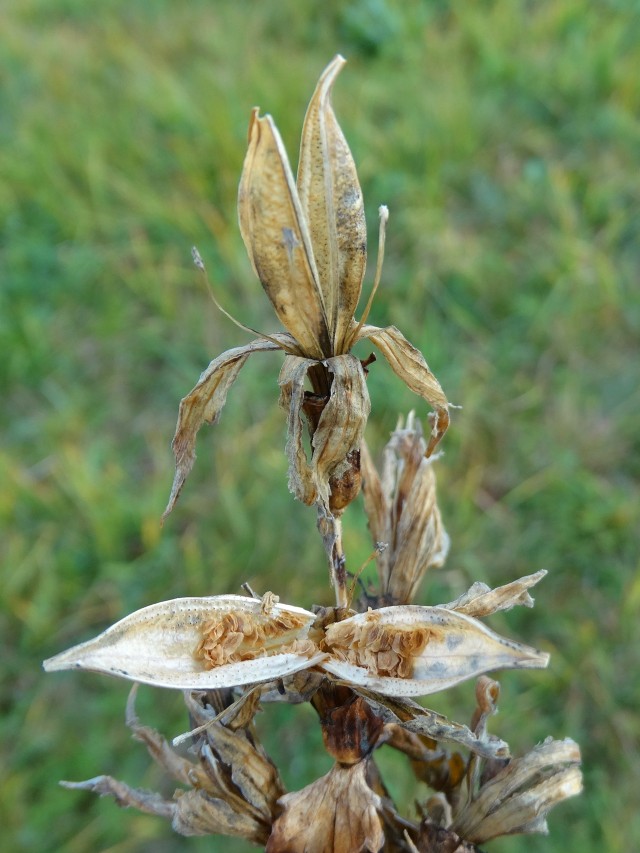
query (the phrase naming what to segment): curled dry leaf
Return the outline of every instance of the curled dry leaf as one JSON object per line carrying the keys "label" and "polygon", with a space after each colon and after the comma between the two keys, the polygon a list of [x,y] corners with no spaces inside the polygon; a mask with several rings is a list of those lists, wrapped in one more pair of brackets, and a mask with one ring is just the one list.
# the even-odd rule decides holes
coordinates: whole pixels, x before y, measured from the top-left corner
{"label": "curled dry leaf", "polygon": [[205,423],[211,425],[216,423],[226,402],[227,394],[250,355],[255,352],[279,350],[278,343],[289,348],[297,346],[295,340],[288,335],[280,334],[272,336],[272,340],[255,340],[246,345],[229,350],[214,359],[202,374],[194,388],[180,402],[178,422],[172,445],[176,461],[176,471],[168,504],[162,518],[166,518],[173,508],[196,459],[195,446],[197,433]]}
{"label": "curled dry leaf", "polygon": [[264,832],[268,833],[276,808],[276,802],[285,790],[277,770],[258,740],[251,722],[258,707],[257,697],[240,708],[238,717],[249,717],[240,725],[241,720],[220,716],[218,709],[211,706],[205,697],[187,694],[185,701],[191,716],[199,730],[204,729],[204,735],[198,742],[201,764],[210,779],[214,780],[219,789],[215,795],[233,804],[237,813],[250,816],[260,827],[261,841],[265,841]]}
{"label": "curled dry leaf", "polygon": [[368,339],[380,350],[397,376],[415,393],[423,398],[433,407],[432,428],[425,455],[430,456],[448,428],[449,422],[449,404],[439,383],[429,368],[424,357],[402,334],[396,327],[392,326],[382,329],[369,325],[364,325],[358,334],[357,340]]}
{"label": "curled dry leaf", "polygon": [[451,754],[442,748],[438,748],[437,742],[423,735],[418,735],[395,723],[387,723],[385,727],[385,743],[397,750],[404,753],[410,759],[413,772],[417,779],[424,782],[433,790],[446,793],[450,797],[464,777],[466,769],[466,762],[460,753],[456,752]]}
{"label": "curled dry leaf", "polygon": [[[165,516],[172,510],[194,462],[196,434],[204,423],[215,423],[225,402],[227,393],[249,354],[261,350],[279,349],[310,362],[306,370],[315,394],[305,393],[292,364],[285,364],[281,377],[282,401],[289,399],[289,480],[293,493],[306,503],[320,502],[328,513],[357,495],[359,479],[346,489],[339,481],[334,488],[343,492],[332,507],[326,497],[341,468],[347,473],[359,449],[370,406],[360,362],[348,354],[355,342],[366,337],[379,347],[398,376],[436,409],[427,453],[431,453],[448,426],[448,402],[421,354],[393,326],[383,330],[365,323],[368,305],[359,324],[354,319],[366,263],[366,230],[363,201],[354,161],[331,105],[331,89],[345,60],[337,55],[323,72],[309,105],[303,129],[296,185],[284,146],[271,116],[260,117],[255,109],[250,120],[248,149],[239,186],[238,207],[240,229],[253,267],[287,334],[272,334],[215,358],[192,391],[182,400],[173,445],[176,462],[176,473]],[[333,436],[323,435],[312,446],[312,458],[306,469],[299,421],[303,412],[307,415],[312,439],[324,406],[333,410],[324,423]],[[385,223],[389,211],[381,207],[381,221]],[[318,413],[310,417],[311,396]],[[199,253],[195,264],[204,269]]]}
{"label": "curled dry leaf", "polygon": [[145,812],[170,819],[174,830],[185,836],[220,834],[242,837],[257,844],[264,844],[269,835],[277,801],[285,791],[276,769],[252,733],[250,724],[256,704],[242,726],[237,719],[224,724],[202,696],[186,695],[187,706],[193,718],[205,731],[193,748],[199,759],[197,763],[187,760],[174,751],[159,732],[138,722],[134,707],[136,687],[133,687],[127,707],[127,722],[135,737],[146,745],[151,756],[170,776],[190,788],[177,790],[170,800],[158,794],[131,787],[109,776],[101,776],[79,783],[63,782],[64,787],[92,791],[101,795],[112,795],[121,806],[130,806]]}
{"label": "curled dry leaf", "polygon": [[207,790],[211,793],[215,793],[211,788],[211,784],[204,769],[199,765],[187,759],[175,751],[158,731],[150,727],[141,724],[135,710],[135,703],[139,686],[137,683],[132,686],[127,703],[126,714],[126,724],[131,731],[134,739],[144,744],[153,760],[173,779],[185,785],[190,785]]}
{"label": "curled dry leaf", "polygon": [[90,791],[101,796],[113,796],[119,806],[124,808],[133,807],[145,813],[172,819],[175,813],[175,803],[164,799],[160,794],[142,789],[133,788],[126,784],[106,775],[102,775],[80,782],[61,781],[60,785],[71,790],[81,790]]}
{"label": "curled dry leaf", "polygon": [[487,616],[499,611],[508,610],[517,605],[532,607],[535,600],[529,595],[528,590],[546,576],[547,570],[541,570],[535,573],[521,578],[515,581],[492,590],[486,584],[479,582],[474,583],[469,590],[453,602],[439,606],[446,609],[455,611],[475,618]]}
{"label": "curled dry leaf", "polygon": [[382,849],[385,840],[380,813],[383,809],[381,798],[368,786],[366,778],[366,760],[347,767],[337,765],[325,776],[298,792],[286,795],[278,801],[284,812],[275,822],[266,849],[267,853],[304,853],[309,850],[315,853],[375,853]]}
{"label": "curled dry leaf", "polygon": [[490,717],[497,713],[498,708],[497,705],[500,693],[500,686],[498,682],[484,675],[479,677],[476,683],[476,701],[477,705],[472,718],[471,727],[473,731],[477,734],[486,732],[487,723]]}
{"label": "curled dry leaf", "polygon": [[405,697],[389,697],[359,686],[356,691],[366,698],[374,707],[376,711],[387,724],[396,724],[410,732],[437,742],[451,743],[467,748],[472,752],[487,758],[504,758],[509,756],[509,748],[506,742],[495,736],[482,734],[478,736],[467,726],[447,719],[444,715],[423,707],[416,702]]}

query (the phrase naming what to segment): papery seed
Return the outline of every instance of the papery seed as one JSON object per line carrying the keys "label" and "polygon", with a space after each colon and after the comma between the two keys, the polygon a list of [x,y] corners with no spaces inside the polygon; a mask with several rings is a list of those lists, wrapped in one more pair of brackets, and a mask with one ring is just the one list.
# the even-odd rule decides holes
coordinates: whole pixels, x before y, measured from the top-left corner
{"label": "papery seed", "polygon": [[[292,653],[304,654],[315,651],[315,645],[305,638],[301,640],[293,637],[290,643],[285,643],[287,634],[297,632],[307,624],[307,620],[302,616],[284,611],[274,615],[268,615],[263,612],[257,613],[226,613],[206,622],[202,626],[202,638],[194,653],[195,658],[202,661],[207,670],[226,664],[255,659],[273,654]],[[271,602],[271,611],[276,603]]]}
{"label": "papery seed", "polygon": [[367,614],[363,623],[341,622],[328,627],[323,647],[341,660],[365,668],[375,675],[392,677],[411,678],[413,673],[414,661],[423,651],[431,639],[442,638],[443,632],[432,626],[399,625],[379,625],[380,615],[374,611]]}

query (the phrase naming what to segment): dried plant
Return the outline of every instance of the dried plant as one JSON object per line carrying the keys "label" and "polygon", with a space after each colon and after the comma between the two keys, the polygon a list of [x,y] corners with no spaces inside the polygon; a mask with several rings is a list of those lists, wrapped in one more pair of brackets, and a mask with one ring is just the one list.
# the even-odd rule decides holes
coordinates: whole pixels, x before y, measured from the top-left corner
{"label": "dried plant", "polygon": [[[362,197],[353,159],[330,104],[331,87],[345,60],[337,56],[321,76],[305,117],[296,183],[272,117],[253,112],[239,194],[240,228],[254,268],[286,331],[262,336],[215,359],[181,403],[174,444],[176,473],[167,511],[171,511],[195,459],[195,439],[201,425],[216,422],[230,388],[250,353],[280,349],[286,354],[280,375],[280,401],[288,417],[289,487],[298,500],[317,508],[318,526],[331,569],[337,605],[308,609],[282,604],[272,592],[259,597],[232,595],[177,599],[153,604],[125,617],[97,637],[45,661],[46,671],[81,668],[184,692],[192,730],[173,744],[190,739],[192,757],[187,759],[154,730],[140,724],[134,710],[135,685],[127,709],[127,725],[165,771],[183,786],[170,800],[105,776],[65,786],[113,795],[118,803],[171,819],[174,830],[185,835],[238,835],[273,852],[415,851],[462,853],[501,835],[547,831],[546,815],[554,805],[581,791],[580,754],[575,742],[547,740],[521,758],[510,758],[508,745],[487,730],[497,706],[500,686],[485,674],[500,669],[546,667],[548,654],[498,635],[479,620],[518,605],[533,606],[529,591],[546,574],[543,570],[493,590],[478,582],[453,602],[430,607],[412,604],[426,570],[443,565],[450,543],[437,506],[433,450],[449,425],[448,402],[421,354],[394,328],[379,329],[366,323],[380,277],[387,210],[381,207],[380,249],[373,291],[359,321],[354,320],[365,268],[366,236]],[[253,721],[258,710],[272,702],[311,703],[318,715],[325,747],[336,763],[327,774],[298,792],[286,792],[277,770],[259,742]],[[400,421],[386,448],[380,474],[362,438],[371,406],[366,385],[367,366],[350,351],[363,338],[376,344],[400,378],[434,407],[428,441],[414,415]],[[353,610],[341,541],[340,517],[361,488],[378,564],[379,583]],[[413,816],[393,802],[375,762],[375,751],[385,744],[406,756],[416,777],[433,791]],[[475,708],[468,726],[451,721],[413,700],[478,676]]]}

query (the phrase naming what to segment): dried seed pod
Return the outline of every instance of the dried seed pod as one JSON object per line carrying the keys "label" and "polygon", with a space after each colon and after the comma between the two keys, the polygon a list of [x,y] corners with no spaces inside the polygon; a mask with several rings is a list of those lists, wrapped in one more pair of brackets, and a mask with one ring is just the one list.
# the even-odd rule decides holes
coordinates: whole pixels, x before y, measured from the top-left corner
{"label": "dried seed pod", "polygon": [[127,616],[97,637],[45,661],[45,670],[80,669],[98,671],[157,686],[181,689],[212,689],[271,681],[317,665],[353,686],[359,686],[391,696],[427,695],[488,671],[501,668],[545,667],[549,655],[500,637],[477,620],[444,608],[403,605],[357,614],[331,624],[298,607],[238,596],[217,596],[206,598],[177,599],[152,605]]}
{"label": "dried seed pod", "polygon": [[322,648],[331,654],[322,664],[323,668],[351,684],[363,686],[391,696],[424,695],[438,691],[485,672],[503,668],[539,668],[548,665],[549,655],[532,648],[501,637],[475,619],[439,608],[406,605],[384,608],[353,616],[343,621],[328,626]]}
{"label": "dried seed pod", "polygon": [[95,638],[45,661],[44,670],[83,669],[106,673],[157,686],[181,689],[212,689],[273,680],[314,665],[324,657],[308,638],[309,628],[315,619],[314,614],[297,607],[275,604],[268,613],[263,612],[260,600],[234,595],[203,598],[182,598],[150,605],[126,617]]}
{"label": "dried seed pod", "polygon": [[484,784],[468,805],[455,818],[451,829],[467,840],[477,844],[500,836],[518,833],[547,832],[546,816],[551,808],[567,798],[578,795],[582,790],[582,777],[579,766],[581,760],[579,747],[570,739],[559,741],[548,738],[523,757],[513,759]]}

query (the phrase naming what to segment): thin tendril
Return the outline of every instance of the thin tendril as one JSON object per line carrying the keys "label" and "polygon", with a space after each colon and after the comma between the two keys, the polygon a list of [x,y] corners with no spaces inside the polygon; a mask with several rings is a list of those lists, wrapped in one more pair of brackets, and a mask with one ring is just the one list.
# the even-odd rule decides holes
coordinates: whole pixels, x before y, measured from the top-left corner
{"label": "thin tendril", "polygon": [[356,341],[361,330],[368,318],[381,278],[384,255],[386,235],[386,226],[389,216],[389,211],[385,204],[379,207],[379,214],[380,220],[378,250],[375,276],[372,290],[366,305],[361,319],[349,339],[349,345],[347,349],[350,349]]}
{"label": "thin tendril", "polygon": [[353,577],[353,581],[348,593],[348,602],[347,607],[350,609],[356,585],[361,575],[368,565],[382,553],[387,547],[387,543],[377,543],[374,551],[368,556]]}
{"label": "thin tendril", "polygon": [[221,305],[216,297],[204,263],[198,249],[194,246],[192,249],[192,258],[195,265],[202,273],[210,297],[219,311],[229,319],[237,326],[245,331],[255,335],[272,343],[280,349],[291,355],[299,355],[299,352],[284,344],[273,337],[247,326],[236,319]]}

